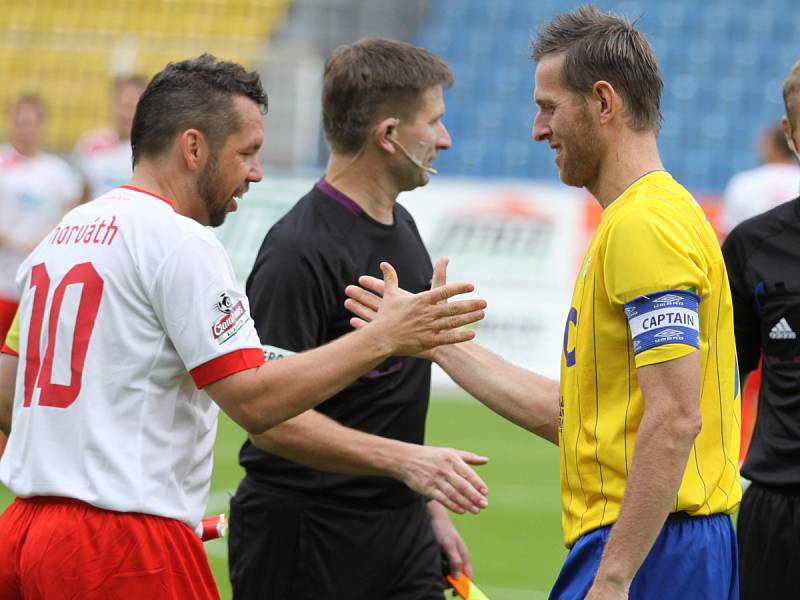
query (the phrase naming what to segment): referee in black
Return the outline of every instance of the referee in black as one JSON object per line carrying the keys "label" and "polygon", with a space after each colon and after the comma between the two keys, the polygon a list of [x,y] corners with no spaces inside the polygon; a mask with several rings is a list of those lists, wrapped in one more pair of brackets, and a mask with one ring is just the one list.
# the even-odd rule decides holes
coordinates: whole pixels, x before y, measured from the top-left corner
{"label": "referee in black", "polygon": [[[454,572],[472,573],[467,548],[451,524],[444,505],[457,512],[477,512],[486,505],[486,486],[468,465],[485,463],[486,459],[467,452],[423,446],[430,387],[430,362],[421,358],[393,357],[317,408],[244,443],[239,459],[247,473],[231,502],[229,552],[230,574],[235,599],[319,600],[442,600],[443,594],[441,552],[445,553]],[[351,330],[343,289],[365,273],[381,278],[380,261],[392,263],[404,288],[415,293],[430,288],[434,269],[411,215],[395,201],[400,193],[426,184],[435,170],[430,163],[452,143],[445,127],[443,92],[454,81],[447,65],[426,50],[402,43],[372,37],[337,49],[326,65],[323,88],[323,124],[331,155],[324,177],[267,233],[246,286],[252,314],[266,352],[275,358],[321,346]]]}
{"label": "referee in black", "polygon": [[[739,368],[742,381],[757,367],[760,356],[763,361],[757,416],[751,444],[742,469],[742,475],[752,482],[742,498],[737,524],[740,558],[741,599],[748,600],[768,598],[772,600],[793,599],[800,595],[800,197],[748,220],[733,229],[723,246],[733,299],[735,332]],[[783,91],[786,113],[782,121],[788,144],[795,154],[800,146],[800,65],[798,61],[788,74]]]}

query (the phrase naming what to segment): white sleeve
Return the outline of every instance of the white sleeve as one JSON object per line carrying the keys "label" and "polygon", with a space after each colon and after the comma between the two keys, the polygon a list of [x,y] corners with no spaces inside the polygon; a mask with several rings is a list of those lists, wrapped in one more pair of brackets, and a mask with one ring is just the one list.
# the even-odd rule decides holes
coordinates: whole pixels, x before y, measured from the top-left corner
{"label": "white sleeve", "polygon": [[163,259],[157,271],[150,296],[154,309],[183,362],[199,388],[237,372],[258,366],[264,362],[263,351],[251,317],[247,298],[237,287],[231,263],[221,245],[215,238],[198,234],[185,237]]}

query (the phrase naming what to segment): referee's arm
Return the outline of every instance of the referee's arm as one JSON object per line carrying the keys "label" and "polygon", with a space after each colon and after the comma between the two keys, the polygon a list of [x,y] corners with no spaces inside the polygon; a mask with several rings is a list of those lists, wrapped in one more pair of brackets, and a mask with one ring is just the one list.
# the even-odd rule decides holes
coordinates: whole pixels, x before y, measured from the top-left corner
{"label": "referee's arm", "polygon": [[453,512],[460,513],[467,511],[477,513],[487,506],[488,487],[468,464],[486,464],[488,458],[465,451],[420,445],[382,437],[347,427],[315,410],[310,410],[261,434],[250,436],[251,443],[264,450],[318,470],[355,475],[372,475],[387,476],[402,481],[414,491],[438,501]]}

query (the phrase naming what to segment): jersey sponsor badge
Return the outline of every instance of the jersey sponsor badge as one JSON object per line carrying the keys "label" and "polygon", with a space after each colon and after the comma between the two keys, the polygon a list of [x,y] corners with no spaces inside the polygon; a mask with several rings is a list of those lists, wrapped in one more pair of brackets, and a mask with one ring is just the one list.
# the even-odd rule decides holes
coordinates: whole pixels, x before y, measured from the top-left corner
{"label": "jersey sponsor badge", "polygon": [[791,327],[785,317],[783,317],[770,329],[769,338],[775,340],[793,340],[797,338],[797,334]]}
{"label": "jersey sponsor badge", "polygon": [[223,314],[214,321],[211,328],[213,338],[217,343],[222,344],[231,338],[239,331],[250,318],[243,299],[235,299],[226,291],[219,295],[215,304],[215,309]]}
{"label": "jersey sponsor badge", "polygon": [[220,311],[227,314],[231,313],[233,309],[233,302],[230,296],[227,292],[222,292],[219,297],[216,304],[216,308]]}
{"label": "jersey sponsor badge", "polygon": [[628,320],[635,354],[666,344],[682,344],[699,348],[699,318],[698,309],[700,297],[692,291],[684,290],[666,290],[639,297],[625,304],[624,310]]}

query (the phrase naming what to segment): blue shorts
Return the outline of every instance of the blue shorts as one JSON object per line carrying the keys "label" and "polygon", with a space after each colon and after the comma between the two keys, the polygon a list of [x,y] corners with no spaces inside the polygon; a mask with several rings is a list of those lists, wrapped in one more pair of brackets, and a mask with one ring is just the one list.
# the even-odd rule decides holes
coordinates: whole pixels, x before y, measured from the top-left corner
{"label": "blue shorts", "polygon": [[[721,514],[703,517],[691,517],[682,512],[669,516],[648,555],[633,580],[629,595],[630,600],[668,599],[693,600],[739,600],[738,568],[738,551],[735,533],[729,515]],[[607,526],[591,532],[580,538],[570,551],[550,595],[551,600],[572,600],[583,599],[589,590],[597,570],[611,527]]]}

